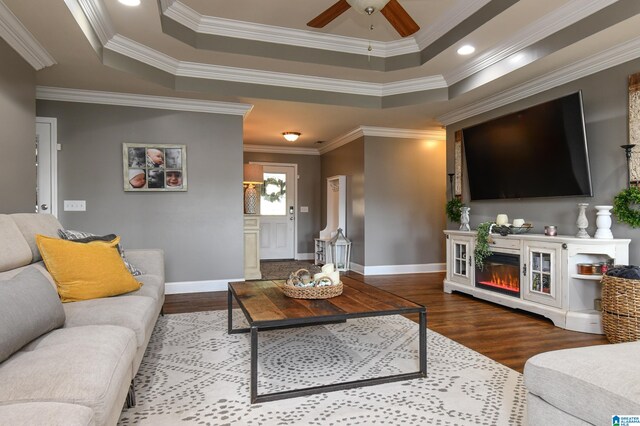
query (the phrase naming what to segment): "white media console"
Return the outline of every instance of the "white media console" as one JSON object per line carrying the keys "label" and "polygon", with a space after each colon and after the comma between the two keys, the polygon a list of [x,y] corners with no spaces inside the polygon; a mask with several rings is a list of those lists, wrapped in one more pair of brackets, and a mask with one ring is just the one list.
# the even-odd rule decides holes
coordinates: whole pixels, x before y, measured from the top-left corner
{"label": "white media console", "polygon": [[557,236],[551,237],[540,234],[526,234],[501,236],[493,233],[492,253],[515,260],[519,281],[517,289],[505,287],[493,291],[492,286],[477,282],[476,277],[487,273],[476,270],[473,259],[476,236],[476,232],[446,230],[446,260],[447,266],[444,287],[445,292],[459,291],[484,300],[542,315],[548,318],[557,326],[565,329],[602,335],[601,313],[595,309],[595,300],[600,298],[601,292],[600,275],[579,275],[577,265],[581,263],[595,263],[612,261],[616,264],[627,264],[630,239],[585,239],[568,236]]}

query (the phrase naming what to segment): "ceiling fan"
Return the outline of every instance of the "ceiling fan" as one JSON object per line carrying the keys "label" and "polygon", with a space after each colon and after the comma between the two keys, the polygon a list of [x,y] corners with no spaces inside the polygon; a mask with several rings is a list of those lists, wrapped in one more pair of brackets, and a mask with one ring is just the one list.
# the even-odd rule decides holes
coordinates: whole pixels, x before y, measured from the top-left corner
{"label": "ceiling fan", "polygon": [[383,15],[402,37],[406,37],[412,35],[420,29],[418,25],[398,2],[398,0],[340,0],[316,17],[307,23],[308,26],[316,28],[322,28],[346,11],[352,7],[361,13],[371,15],[379,10]]}

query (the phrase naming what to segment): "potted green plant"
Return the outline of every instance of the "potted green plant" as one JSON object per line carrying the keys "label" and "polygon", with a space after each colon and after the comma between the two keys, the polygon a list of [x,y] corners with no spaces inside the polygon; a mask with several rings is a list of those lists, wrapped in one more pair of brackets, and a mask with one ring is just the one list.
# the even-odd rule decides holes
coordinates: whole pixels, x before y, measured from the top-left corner
{"label": "potted green plant", "polygon": [[484,261],[487,257],[491,255],[491,250],[489,244],[491,240],[490,232],[492,223],[490,222],[484,222],[479,224],[477,230],[475,247],[474,254],[474,259],[476,267],[483,271],[484,268]]}

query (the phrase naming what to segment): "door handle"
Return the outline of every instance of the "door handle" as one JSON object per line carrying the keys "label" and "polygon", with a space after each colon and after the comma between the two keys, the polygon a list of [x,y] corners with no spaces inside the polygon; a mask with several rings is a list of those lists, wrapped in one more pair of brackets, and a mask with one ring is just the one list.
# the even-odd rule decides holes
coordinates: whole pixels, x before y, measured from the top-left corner
{"label": "door handle", "polygon": [[293,221],[294,219],[293,215],[292,217],[291,215],[290,220]]}
{"label": "door handle", "polygon": [[46,204],[42,204],[41,207],[42,210],[44,211],[48,210],[48,205]]}

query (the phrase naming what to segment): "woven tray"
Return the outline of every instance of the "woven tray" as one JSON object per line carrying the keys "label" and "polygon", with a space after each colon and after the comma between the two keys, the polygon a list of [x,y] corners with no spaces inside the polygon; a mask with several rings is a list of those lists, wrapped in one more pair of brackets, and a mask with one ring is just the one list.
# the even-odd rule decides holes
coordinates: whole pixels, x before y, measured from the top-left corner
{"label": "woven tray", "polygon": [[640,280],[628,279],[608,276],[606,274],[602,279],[602,319],[604,332],[608,340],[612,343],[628,342],[640,340]]}
{"label": "woven tray", "polygon": [[[279,285],[285,295],[292,298],[303,299],[327,299],[341,295],[343,291],[343,283],[341,282],[336,284],[332,282],[332,284],[318,287],[298,287],[293,284],[292,276],[284,283]],[[309,270],[301,269],[292,274],[293,278],[298,277],[302,272],[306,272],[308,275]],[[330,280],[332,280],[328,277],[326,278]]]}

